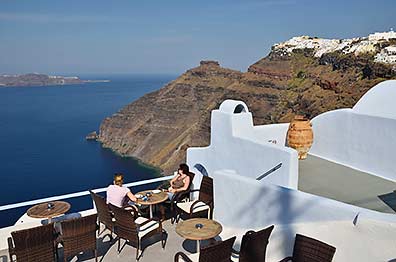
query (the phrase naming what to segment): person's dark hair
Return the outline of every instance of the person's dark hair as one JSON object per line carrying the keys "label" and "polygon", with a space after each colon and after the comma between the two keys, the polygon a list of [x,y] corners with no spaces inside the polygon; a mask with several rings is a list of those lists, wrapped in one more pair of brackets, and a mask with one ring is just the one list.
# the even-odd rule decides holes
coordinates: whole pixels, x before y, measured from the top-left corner
{"label": "person's dark hair", "polygon": [[114,176],[114,184],[120,186],[122,186],[123,182],[123,174],[121,173],[115,173]]}
{"label": "person's dark hair", "polygon": [[187,164],[184,163],[179,165],[179,170],[181,170],[184,174],[188,175],[189,173],[189,168]]}

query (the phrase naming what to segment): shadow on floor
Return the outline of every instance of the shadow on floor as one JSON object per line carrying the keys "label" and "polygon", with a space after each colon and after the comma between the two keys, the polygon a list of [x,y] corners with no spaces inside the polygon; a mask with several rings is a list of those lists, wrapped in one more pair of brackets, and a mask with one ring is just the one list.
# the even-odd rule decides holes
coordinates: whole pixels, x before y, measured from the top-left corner
{"label": "shadow on floor", "polygon": [[[105,235],[97,238],[97,239],[98,261],[102,261],[106,255],[108,251],[116,242],[116,238],[110,239],[109,235]],[[73,257],[69,257],[68,260],[69,261],[73,259],[73,261],[84,261],[96,258],[93,251],[86,251],[88,252],[83,252]],[[58,261],[63,261],[63,247],[60,247],[58,250],[59,257]],[[77,258],[77,260],[74,259]]]}

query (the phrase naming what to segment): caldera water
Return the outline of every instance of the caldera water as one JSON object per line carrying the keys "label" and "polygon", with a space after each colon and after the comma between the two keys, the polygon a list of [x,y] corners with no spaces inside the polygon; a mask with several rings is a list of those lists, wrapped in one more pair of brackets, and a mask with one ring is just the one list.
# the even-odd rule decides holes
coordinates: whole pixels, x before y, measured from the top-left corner
{"label": "caldera water", "polygon": [[[111,82],[89,83],[74,85],[31,87],[10,87],[0,88],[0,197],[0,206],[31,200],[105,187],[112,182],[113,174],[118,171],[125,174],[125,183],[152,178],[159,175],[158,170],[140,163],[136,159],[121,157],[109,150],[101,147],[100,143],[86,140],[85,136],[92,131],[99,130],[100,123],[105,117],[110,116],[126,105],[147,93],[157,90],[176,77],[169,75],[88,75],[81,79],[107,79]],[[0,212],[0,227],[14,224],[17,220],[30,206]],[[89,197],[66,200],[72,205],[70,212],[93,207]],[[132,188],[133,191],[141,188]]]}

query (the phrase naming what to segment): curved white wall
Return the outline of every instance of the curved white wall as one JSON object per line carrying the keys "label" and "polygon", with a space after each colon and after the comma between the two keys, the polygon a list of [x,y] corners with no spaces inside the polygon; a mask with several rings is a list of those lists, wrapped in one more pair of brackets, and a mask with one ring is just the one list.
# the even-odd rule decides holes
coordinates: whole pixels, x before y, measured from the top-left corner
{"label": "curved white wall", "polygon": [[[250,229],[258,230],[274,224],[275,228],[271,237],[267,254],[268,261],[277,261],[291,254],[296,233],[305,234],[328,243],[336,247],[337,251],[334,260],[335,262],[354,261],[366,262],[381,261],[388,261],[396,258],[396,240],[394,236],[396,232],[396,216],[377,212],[342,203],[337,201],[286,188],[257,181],[239,175],[231,171],[223,170],[214,173],[215,202],[214,219],[218,220],[226,230],[220,235],[223,239],[236,235],[239,241],[244,233]],[[357,214],[359,214],[356,225],[352,223]]]}
{"label": "curved white wall", "polygon": [[328,112],[320,115],[312,120],[312,124],[315,137],[312,147],[309,153],[347,166],[391,180],[396,181],[396,167],[395,163],[396,141],[396,121],[392,119],[359,114],[357,114],[351,109],[345,109]]}
{"label": "curved white wall", "polygon": [[311,120],[315,138],[311,149],[309,153],[362,171],[394,181],[396,181],[396,166],[394,162],[396,149],[396,80],[388,80],[380,83],[368,91],[358,102],[352,109],[346,109],[336,110],[324,113]]}
{"label": "curved white wall", "polygon": [[354,112],[367,115],[396,119],[396,107],[395,103],[396,93],[396,80],[390,80],[379,83],[368,91],[357,103],[353,108]]}

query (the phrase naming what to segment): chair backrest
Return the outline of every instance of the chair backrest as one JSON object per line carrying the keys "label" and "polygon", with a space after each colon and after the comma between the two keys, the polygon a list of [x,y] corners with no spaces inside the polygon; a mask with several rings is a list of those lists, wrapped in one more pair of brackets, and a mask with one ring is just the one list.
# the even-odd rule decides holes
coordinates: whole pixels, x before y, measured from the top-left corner
{"label": "chair backrest", "polygon": [[200,251],[199,258],[199,262],[230,262],[232,251],[232,247],[235,241],[236,237],[235,236],[227,240],[216,242],[215,244],[205,247],[201,248]]}
{"label": "chair backrest", "polygon": [[300,262],[298,261],[309,262],[331,262],[335,253],[336,248],[318,240],[302,235],[296,233],[296,237],[293,252],[293,261]]}
{"label": "chair backrest", "polygon": [[111,214],[107,203],[105,199],[99,195],[91,191],[89,191],[94,202],[96,207],[98,220],[111,230],[112,228],[114,223],[113,223]]}
{"label": "chair backrest", "polygon": [[214,202],[213,204],[213,179],[207,176],[203,176],[202,178],[199,195],[198,199],[203,202],[207,203],[211,203],[210,204],[213,209]]}
{"label": "chair backrest", "polygon": [[239,257],[239,262],[257,262],[255,261],[265,262],[266,254],[266,249],[269,242],[269,238],[275,226],[273,225],[269,227],[256,232],[254,231],[250,231],[246,232],[242,239]]}
{"label": "chair backrest", "polygon": [[14,252],[16,256],[18,262],[27,261],[54,261],[54,226],[53,223],[33,228],[11,232],[11,234],[14,244]]}
{"label": "chair backrest", "polygon": [[64,249],[64,255],[67,259],[70,255],[74,255],[84,251],[95,250],[96,246],[97,215],[93,214],[88,216],[67,220],[61,222],[62,236],[63,245]]}
{"label": "chair backrest", "polygon": [[195,173],[191,172],[190,171],[188,175],[190,178],[190,182],[188,188],[189,189],[191,189],[192,183],[195,176]]}
{"label": "chair backrest", "polygon": [[115,233],[116,233],[118,237],[125,239],[132,243],[132,244],[137,246],[138,244],[138,230],[135,221],[136,216],[130,212],[132,211],[130,210],[126,210],[122,208],[120,208],[111,204],[109,204],[110,210],[113,212],[115,220]]}

